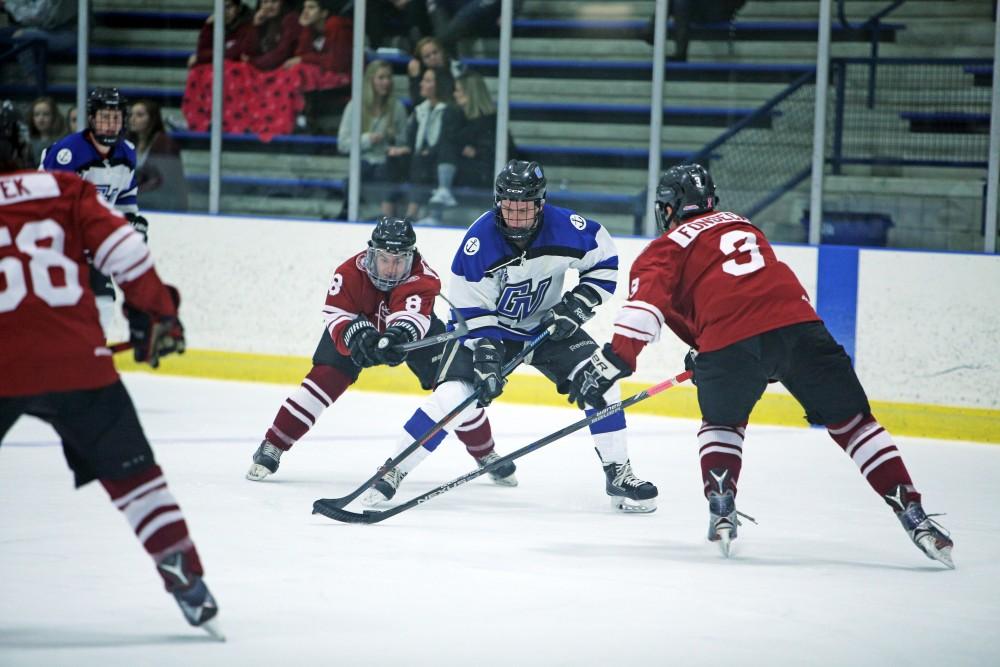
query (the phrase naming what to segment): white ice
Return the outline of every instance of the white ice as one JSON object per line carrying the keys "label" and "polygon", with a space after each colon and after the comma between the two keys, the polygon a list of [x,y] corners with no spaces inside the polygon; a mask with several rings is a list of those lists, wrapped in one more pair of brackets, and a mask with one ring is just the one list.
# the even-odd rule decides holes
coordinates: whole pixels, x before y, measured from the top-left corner
{"label": "white ice", "polygon": [[[183,508],[221,609],[219,622],[229,639],[222,645],[186,625],[124,520],[96,483],[75,492],[54,432],[39,421],[23,418],[6,437],[0,455],[0,665],[668,665],[997,665],[1000,656],[1000,446],[896,438],[929,512],[948,512],[941,520],[956,540],[954,572],[920,554],[850,461],[822,431],[750,426],[738,505],[760,523],[743,526],[731,561],[705,540],[707,508],[701,495],[694,422],[632,415],[628,434],[635,472],[660,486],[659,510],[651,516],[620,515],[608,506],[602,473],[587,434],[574,435],[518,460],[518,488],[498,488],[483,477],[375,526],[344,525],[310,513],[313,500],[351,492],[390,453],[395,433],[421,397],[348,392],[283,460],[277,475],[259,484],[243,479],[252,454],[289,387],[137,375],[125,377],[171,488]],[[578,419],[573,410],[506,404],[501,399],[489,410],[500,452],[505,453]],[[407,498],[470,470],[475,463],[451,437],[403,483],[399,496]]]}

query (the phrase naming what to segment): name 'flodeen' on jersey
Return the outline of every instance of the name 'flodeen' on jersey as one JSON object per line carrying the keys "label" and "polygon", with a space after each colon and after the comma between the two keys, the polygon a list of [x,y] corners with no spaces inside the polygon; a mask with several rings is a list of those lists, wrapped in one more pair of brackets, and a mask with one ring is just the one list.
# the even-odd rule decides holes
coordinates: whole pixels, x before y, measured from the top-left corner
{"label": "name 'flodeen' on jersey", "polygon": [[67,136],[51,145],[43,154],[39,170],[52,171],[72,171],[95,186],[104,199],[122,213],[137,213],[137,185],[135,177],[136,157],[134,145],[124,139],[116,142],[107,157],[102,157],[86,135],[88,129]]}
{"label": "name 'flodeen' on jersey", "polygon": [[493,210],[486,212],[471,226],[453,260],[450,298],[467,321],[471,337],[489,337],[514,340],[528,340],[539,332],[543,315],[560,300],[564,291],[564,277],[568,269],[578,270],[580,281],[594,287],[604,303],[615,292],[618,272],[618,255],[610,234],[598,223],[570,210],[546,204],[540,230],[530,245],[523,251],[511,245],[497,227]]}

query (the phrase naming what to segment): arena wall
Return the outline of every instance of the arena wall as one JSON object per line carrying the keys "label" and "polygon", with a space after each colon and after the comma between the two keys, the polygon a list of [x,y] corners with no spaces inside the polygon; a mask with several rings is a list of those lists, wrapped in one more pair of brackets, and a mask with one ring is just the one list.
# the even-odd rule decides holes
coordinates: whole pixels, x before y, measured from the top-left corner
{"label": "arena wall", "polygon": [[[1000,257],[980,255],[781,245],[775,251],[796,272],[829,327],[850,352],[880,420],[894,432],[918,436],[1000,442],[1000,366],[995,349],[1000,337]],[[150,241],[162,277],[180,288],[184,299],[181,310],[190,349],[184,356],[167,358],[156,372],[296,384],[310,367],[309,358],[323,330],[320,311],[332,273],[340,262],[365,247],[372,226],[365,224],[316,222],[199,215],[150,214]],[[662,340],[643,351],[638,372],[622,387],[627,395],[681,370],[686,347],[665,329]],[[417,245],[429,264],[441,274],[447,295],[449,267],[464,230],[419,227]],[[586,327],[598,342],[608,341],[612,319],[624,297],[629,265],[646,244],[644,238],[616,238],[621,261],[618,296]],[[501,400],[565,405],[564,400],[537,371],[520,370]],[[801,408],[779,387],[772,387],[754,413],[753,422],[804,426]],[[637,410],[686,417],[698,417],[694,388],[680,387],[636,406]],[[395,370],[382,367],[365,371],[356,388],[363,390],[420,392],[403,365]],[[120,368],[133,370],[136,366],[120,354]],[[439,315],[446,316],[445,304],[439,304]]]}

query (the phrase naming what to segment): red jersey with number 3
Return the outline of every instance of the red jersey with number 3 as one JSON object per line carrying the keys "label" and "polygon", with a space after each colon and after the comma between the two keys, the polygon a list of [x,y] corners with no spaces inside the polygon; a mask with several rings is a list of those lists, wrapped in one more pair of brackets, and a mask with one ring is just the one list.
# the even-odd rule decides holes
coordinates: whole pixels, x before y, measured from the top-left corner
{"label": "red jersey with number 3", "polygon": [[689,220],[651,242],[634,262],[631,269],[629,298],[617,317],[614,326],[613,350],[634,368],[637,355],[645,344],[658,339],[661,327],[666,324],[686,343],[702,352],[709,352],[761,333],[793,324],[820,320],[800,282],[789,267],[778,260],[763,233],[744,218],[729,212],[712,212]]}
{"label": "red jersey with number 3", "polygon": [[338,267],[331,281],[323,311],[326,326],[340,353],[350,355],[349,350],[343,341],[343,330],[362,313],[381,332],[396,322],[406,320],[416,326],[422,339],[426,335],[430,327],[435,297],[441,292],[441,282],[439,277],[422,259],[419,253],[414,253],[411,274],[404,282],[387,292],[376,289],[365,268],[366,252],[362,251]]}
{"label": "red jersey with number 3", "polygon": [[92,184],[71,173],[29,171],[0,174],[0,396],[6,397],[95,388],[109,385],[118,379],[99,319],[84,253],[88,252],[97,270],[116,279],[130,304],[153,315],[176,316],[172,299],[158,277],[146,245],[121,214],[111,209]]}

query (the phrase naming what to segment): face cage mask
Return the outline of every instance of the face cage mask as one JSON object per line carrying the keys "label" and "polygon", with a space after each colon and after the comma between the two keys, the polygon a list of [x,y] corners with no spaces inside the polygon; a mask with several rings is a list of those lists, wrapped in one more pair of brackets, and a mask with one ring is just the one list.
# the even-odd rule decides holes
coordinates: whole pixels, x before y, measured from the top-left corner
{"label": "face cage mask", "polygon": [[[366,253],[365,262],[365,268],[374,286],[381,291],[389,291],[410,277],[414,253],[413,249],[397,253],[385,249],[369,247]],[[379,271],[377,259],[380,253],[386,256],[395,258],[405,257],[404,267],[400,270],[401,275],[397,277],[382,276]]]}
{"label": "face cage mask", "polygon": [[506,239],[513,242],[517,242],[530,241],[534,236],[538,230],[544,205],[545,199],[539,199],[531,200],[535,205],[535,210],[533,223],[531,226],[523,228],[513,228],[507,225],[506,221],[503,216],[500,199],[495,200],[495,214],[497,225]]}
{"label": "face cage mask", "polygon": [[[109,147],[114,146],[125,133],[128,120],[128,114],[120,108],[112,107],[102,107],[95,110],[94,114],[88,117],[88,129],[96,141],[102,145]],[[98,112],[107,109],[120,111],[122,120],[120,129],[117,134],[111,135],[103,134],[99,134],[96,129]]]}

